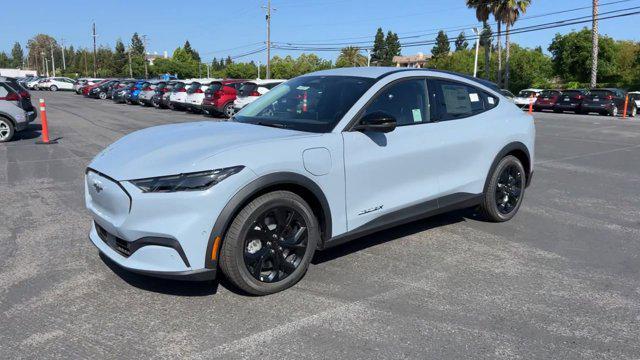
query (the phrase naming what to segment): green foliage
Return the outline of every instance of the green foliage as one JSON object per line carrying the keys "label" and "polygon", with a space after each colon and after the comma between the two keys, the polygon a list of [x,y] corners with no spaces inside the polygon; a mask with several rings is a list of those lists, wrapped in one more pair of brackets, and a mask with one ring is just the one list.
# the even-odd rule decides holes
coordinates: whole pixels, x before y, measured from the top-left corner
{"label": "green foliage", "polygon": [[22,48],[19,42],[15,42],[11,52],[12,63],[12,67],[18,68],[23,66],[24,57],[24,53]]}
{"label": "green foliage", "polygon": [[7,68],[11,67],[11,60],[8,55],[4,52],[0,52],[0,68]]}
{"label": "green foliage", "polygon": [[225,77],[229,78],[242,79],[251,79],[257,77],[258,70],[256,64],[252,63],[232,63],[228,65],[224,71]]}
{"label": "green foliage", "polygon": [[137,32],[135,32],[132,37],[131,39],[130,50],[133,56],[143,56],[145,53],[145,47],[143,42]]}
{"label": "green foliage", "polygon": [[[552,56],[554,69],[557,75],[568,81],[588,82],[590,78],[591,64],[591,30],[585,28],[579,31],[575,31],[564,35],[557,34],[552,41],[549,47]],[[599,36],[599,43],[598,66],[598,79],[604,82],[615,80],[618,69],[616,65],[616,53],[619,47],[612,38],[605,36]]]}
{"label": "green foliage", "polygon": [[190,43],[187,39],[184,44],[183,48],[185,52],[189,53],[194,60],[198,62],[202,61],[201,60],[199,53],[192,48]]}
{"label": "green foliage", "polygon": [[449,39],[445,32],[441,30],[438,34],[436,38],[436,44],[432,48],[432,53],[434,57],[440,57],[449,54],[450,50],[450,46]]}
{"label": "green foliage", "polygon": [[361,54],[360,48],[351,46],[342,48],[339,56],[336,62],[336,67],[352,67],[367,66],[367,57]]}
{"label": "green foliage", "polygon": [[464,33],[465,32],[460,32],[460,33],[456,39],[455,42],[455,49],[456,53],[457,51],[466,50],[468,46],[468,42]]}
{"label": "green foliage", "polygon": [[385,40],[385,45],[386,47],[384,63],[385,66],[389,66],[393,65],[393,56],[401,56],[401,45],[399,41],[399,38],[397,34],[389,31]]}
{"label": "green foliage", "polygon": [[374,41],[373,47],[371,55],[371,63],[376,64],[382,64],[386,56],[386,45],[384,33],[382,28],[378,28],[375,36]]}

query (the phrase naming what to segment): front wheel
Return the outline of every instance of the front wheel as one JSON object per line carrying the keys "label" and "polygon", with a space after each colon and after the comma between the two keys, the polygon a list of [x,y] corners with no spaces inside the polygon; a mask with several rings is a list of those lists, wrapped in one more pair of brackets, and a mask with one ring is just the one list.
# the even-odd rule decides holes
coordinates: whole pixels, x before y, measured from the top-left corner
{"label": "front wheel", "polygon": [[225,117],[230,118],[234,116],[235,114],[235,110],[234,106],[232,102],[230,102],[225,105],[223,109],[223,113]]}
{"label": "front wheel", "polygon": [[99,93],[99,97],[102,101],[103,100],[107,99],[107,93],[105,92],[101,92]]}
{"label": "front wheel", "polygon": [[514,217],[521,205],[524,196],[526,180],[526,172],[520,160],[514,156],[509,155],[500,160],[500,161],[491,175],[485,193],[484,198],[481,204],[481,212],[487,220],[495,222],[502,222],[507,221]]}
{"label": "front wheel", "polygon": [[12,123],[9,119],[2,117],[0,117],[0,143],[9,141],[13,138],[15,131],[14,127]]}
{"label": "front wheel", "polygon": [[617,106],[614,105],[611,110],[610,112],[610,116],[617,117],[618,115],[618,110]]}
{"label": "front wheel", "polygon": [[58,87],[55,85],[51,85],[49,89],[54,92],[58,90]]}
{"label": "front wheel", "polygon": [[310,207],[300,196],[288,191],[275,191],[258,197],[243,208],[233,221],[225,237],[220,254],[220,267],[229,280],[240,289],[253,295],[267,295],[287,289],[299,281],[305,274],[320,238],[318,222]]}

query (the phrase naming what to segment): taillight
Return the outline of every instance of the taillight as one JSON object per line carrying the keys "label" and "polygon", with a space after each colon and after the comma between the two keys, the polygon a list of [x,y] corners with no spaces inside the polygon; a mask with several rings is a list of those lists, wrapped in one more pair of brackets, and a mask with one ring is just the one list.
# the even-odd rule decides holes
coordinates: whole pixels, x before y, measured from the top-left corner
{"label": "taillight", "polygon": [[606,96],[606,99],[609,100],[613,100],[614,96],[613,98],[613,95],[610,95]]}
{"label": "taillight", "polygon": [[179,92],[186,92],[186,88],[182,88],[177,91]]}
{"label": "taillight", "polygon": [[222,90],[218,90],[214,92],[213,95],[214,98],[219,98],[223,96],[224,95],[224,91]]}
{"label": "taillight", "polygon": [[162,88],[161,91],[162,93],[166,93],[168,90],[168,88],[164,87],[166,88]]}
{"label": "taillight", "polygon": [[13,93],[8,93],[6,97],[4,99],[8,101],[19,101],[20,99],[20,97],[18,93],[15,93],[11,92]]}
{"label": "taillight", "polygon": [[133,87],[132,90],[135,91],[140,89],[137,87]]}
{"label": "taillight", "polygon": [[26,91],[22,91],[19,93],[20,97],[22,97],[28,99],[30,99],[30,94]]}
{"label": "taillight", "polygon": [[584,98],[583,95],[578,95],[574,98],[577,100],[582,100]]}
{"label": "taillight", "polygon": [[149,87],[146,87],[141,90],[143,91],[149,91],[153,90]]}
{"label": "taillight", "polygon": [[195,90],[194,93],[200,94],[204,92],[199,88]]}
{"label": "taillight", "polygon": [[256,92],[255,90],[251,92],[249,96],[261,96],[261,95],[257,90]]}

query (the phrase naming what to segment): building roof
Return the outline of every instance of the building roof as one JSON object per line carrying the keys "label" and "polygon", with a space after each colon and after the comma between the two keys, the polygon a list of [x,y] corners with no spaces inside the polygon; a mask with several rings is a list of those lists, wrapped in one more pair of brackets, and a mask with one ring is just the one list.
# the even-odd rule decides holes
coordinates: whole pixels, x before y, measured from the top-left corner
{"label": "building roof", "polygon": [[393,63],[401,63],[399,64],[412,63],[425,62],[432,58],[432,54],[427,54],[419,53],[415,55],[401,56],[394,56],[392,60]]}

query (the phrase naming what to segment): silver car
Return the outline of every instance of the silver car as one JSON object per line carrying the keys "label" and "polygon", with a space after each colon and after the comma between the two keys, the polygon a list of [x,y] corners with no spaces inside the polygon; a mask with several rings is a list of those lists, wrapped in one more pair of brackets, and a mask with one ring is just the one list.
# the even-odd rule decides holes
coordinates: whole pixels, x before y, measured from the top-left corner
{"label": "silver car", "polygon": [[0,77],[0,142],[7,142],[11,140],[16,132],[26,129],[27,125],[35,119],[37,115],[31,103],[30,94],[14,79],[10,78]]}

